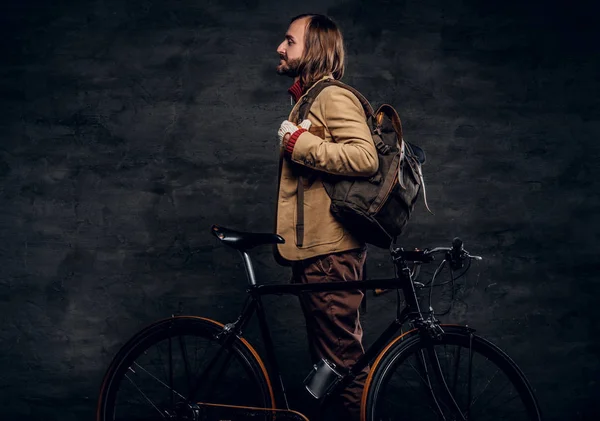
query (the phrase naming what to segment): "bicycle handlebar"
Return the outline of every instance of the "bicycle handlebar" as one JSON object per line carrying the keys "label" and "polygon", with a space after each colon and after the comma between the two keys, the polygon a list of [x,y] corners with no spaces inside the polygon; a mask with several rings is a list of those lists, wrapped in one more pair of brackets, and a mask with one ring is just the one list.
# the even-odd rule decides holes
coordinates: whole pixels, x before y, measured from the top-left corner
{"label": "bicycle handlebar", "polygon": [[437,247],[430,249],[427,248],[423,250],[416,249],[414,250],[404,250],[400,248],[392,249],[391,252],[392,256],[396,259],[402,259],[408,261],[412,261],[426,263],[434,260],[434,255],[441,253],[445,253],[445,257],[449,262],[452,269],[458,269],[462,267],[463,261],[467,258],[478,260],[482,260],[482,256],[471,255],[468,251],[463,248],[463,242],[459,237],[453,238],[452,247]]}

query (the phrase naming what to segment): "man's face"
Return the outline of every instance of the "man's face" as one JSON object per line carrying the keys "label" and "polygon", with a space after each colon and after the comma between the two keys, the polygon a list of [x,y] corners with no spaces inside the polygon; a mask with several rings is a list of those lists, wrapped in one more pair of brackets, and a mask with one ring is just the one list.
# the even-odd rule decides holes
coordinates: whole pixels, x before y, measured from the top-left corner
{"label": "man's face", "polygon": [[298,19],[291,23],[286,33],[284,41],[279,45],[277,49],[280,59],[279,65],[277,67],[277,73],[281,75],[286,75],[292,77],[298,76],[298,68],[304,49],[304,36],[308,17]]}

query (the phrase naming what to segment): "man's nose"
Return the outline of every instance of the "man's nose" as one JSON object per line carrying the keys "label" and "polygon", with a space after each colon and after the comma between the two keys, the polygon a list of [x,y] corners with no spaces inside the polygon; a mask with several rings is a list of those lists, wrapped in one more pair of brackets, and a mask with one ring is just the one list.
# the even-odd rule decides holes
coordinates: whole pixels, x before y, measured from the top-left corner
{"label": "man's nose", "polygon": [[285,54],[284,55],[285,50],[283,49],[284,43],[283,41],[277,48],[277,52],[280,56],[284,56]]}

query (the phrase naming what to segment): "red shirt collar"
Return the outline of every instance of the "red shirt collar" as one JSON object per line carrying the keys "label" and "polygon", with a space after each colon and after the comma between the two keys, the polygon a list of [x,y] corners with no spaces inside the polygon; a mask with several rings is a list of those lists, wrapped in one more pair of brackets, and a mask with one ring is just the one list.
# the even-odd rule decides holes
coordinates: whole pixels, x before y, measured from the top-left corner
{"label": "red shirt collar", "polygon": [[293,98],[296,103],[299,100],[303,93],[303,88],[299,79],[288,89],[288,91]]}

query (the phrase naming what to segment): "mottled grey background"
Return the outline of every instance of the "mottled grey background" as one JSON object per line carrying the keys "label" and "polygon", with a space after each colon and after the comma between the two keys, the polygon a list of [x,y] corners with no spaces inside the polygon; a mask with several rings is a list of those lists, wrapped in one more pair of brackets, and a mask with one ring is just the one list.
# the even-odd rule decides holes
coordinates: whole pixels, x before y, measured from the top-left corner
{"label": "mottled grey background", "polygon": [[[208,230],[213,222],[248,231],[272,231],[278,154],[274,134],[289,110],[288,80],[275,75],[276,49],[292,16],[308,11],[330,14],[344,30],[348,54],[346,81],[359,89],[376,105],[389,101],[401,111],[407,139],[421,145],[429,155],[425,173],[432,216],[419,204],[402,243],[405,247],[447,245],[456,234],[463,238],[467,249],[487,258],[473,266],[453,312],[444,319],[470,324],[507,351],[527,373],[548,420],[593,420],[600,416],[600,324],[596,313],[599,291],[600,142],[597,9],[592,2],[564,4],[535,1],[316,1],[92,0],[47,2],[26,0],[4,2],[1,14],[0,115],[0,419],[5,420],[91,420],[103,372],[120,346],[137,330],[152,321],[179,311],[229,321],[240,308],[245,280],[238,255],[220,246]],[[280,346],[284,375],[295,409],[312,405],[300,382],[310,368],[301,315],[294,297],[268,299],[274,337]],[[363,317],[368,344],[393,314],[393,296],[369,300],[369,312]],[[276,265],[267,249],[255,252],[260,279],[287,281],[287,270]],[[371,250],[369,265],[371,275],[389,276],[391,268],[384,252]]]}

